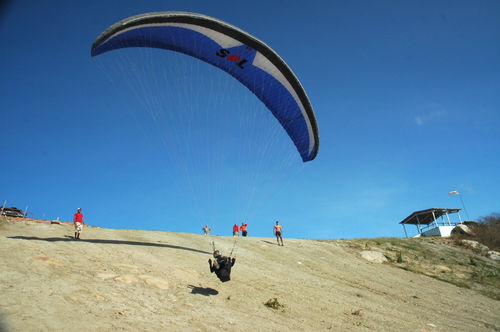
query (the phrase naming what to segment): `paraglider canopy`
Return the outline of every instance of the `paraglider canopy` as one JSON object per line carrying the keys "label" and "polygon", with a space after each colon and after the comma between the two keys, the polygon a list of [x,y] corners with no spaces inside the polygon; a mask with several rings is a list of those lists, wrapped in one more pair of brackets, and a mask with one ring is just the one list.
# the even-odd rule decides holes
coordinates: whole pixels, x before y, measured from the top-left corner
{"label": "paraglider canopy", "polygon": [[237,79],[258,97],[272,113],[286,131],[294,143],[304,162],[312,160],[317,156],[319,145],[319,136],[317,122],[310,102],[303,87],[293,72],[280,56],[265,43],[241,29],[220,20],[200,14],[184,12],[157,12],[143,14],[127,18],[109,27],[97,38],[92,47],[91,55],[95,56],[116,49],[132,47],[152,47],[180,52],[194,57],[211,64],[225,71]]}

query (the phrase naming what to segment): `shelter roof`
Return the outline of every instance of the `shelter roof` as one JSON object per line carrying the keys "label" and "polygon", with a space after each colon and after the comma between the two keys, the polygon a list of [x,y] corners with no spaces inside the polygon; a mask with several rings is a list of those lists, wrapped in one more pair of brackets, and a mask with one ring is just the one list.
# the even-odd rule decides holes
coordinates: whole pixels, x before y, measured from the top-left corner
{"label": "shelter roof", "polygon": [[432,223],[436,219],[440,217],[445,214],[456,213],[462,209],[456,208],[452,209],[442,208],[431,208],[424,210],[416,211],[411,214],[399,223],[402,224],[411,224],[415,225],[420,224],[426,225]]}

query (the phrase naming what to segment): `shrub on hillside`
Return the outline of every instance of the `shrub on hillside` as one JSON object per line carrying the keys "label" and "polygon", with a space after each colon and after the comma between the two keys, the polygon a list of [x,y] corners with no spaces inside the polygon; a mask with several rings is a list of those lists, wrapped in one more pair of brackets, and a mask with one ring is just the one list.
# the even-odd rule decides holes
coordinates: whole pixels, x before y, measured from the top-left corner
{"label": "shrub on hillside", "polygon": [[478,217],[478,222],[474,224],[469,226],[472,231],[472,235],[468,236],[463,234],[457,234],[453,236],[460,244],[460,240],[465,238],[476,241],[486,246],[491,250],[500,251],[500,213],[492,213],[491,215],[483,217]]}
{"label": "shrub on hillside", "polygon": [[491,250],[500,251],[500,213],[492,213],[491,215],[484,217],[478,218],[478,223],[473,226],[473,230],[474,234],[473,236],[475,240],[487,246]]}
{"label": "shrub on hillside", "polygon": [[[272,298],[265,302],[264,304],[269,307],[276,310],[281,309],[285,307],[285,305],[279,302],[277,298]],[[284,312],[284,309],[283,310]]]}

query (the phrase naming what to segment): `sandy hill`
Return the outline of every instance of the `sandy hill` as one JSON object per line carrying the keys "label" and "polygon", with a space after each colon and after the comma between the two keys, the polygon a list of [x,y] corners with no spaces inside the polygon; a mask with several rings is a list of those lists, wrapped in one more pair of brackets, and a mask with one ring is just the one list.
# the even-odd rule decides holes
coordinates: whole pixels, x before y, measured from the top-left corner
{"label": "sandy hill", "polygon": [[[210,239],[226,254],[233,246],[233,237],[206,237],[201,235],[153,231],[121,230],[86,227],[79,242],[72,240],[73,229],[70,224],[51,224],[32,221],[0,218],[0,313],[3,329],[10,331],[218,331],[320,331],[324,330],[417,331],[486,331],[500,329],[500,302],[481,288],[449,281],[431,273],[452,274],[453,267],[446,266],[446,257],[437,269],[435,264],[425,272],[414,272],[416,259],[404,250],[403,259],[412,261],[412,268],[398,268],[396,261],[379,264],[361,258],[360,251],[367,249],[383,251],[389,259],[402,251],[388,248],[389,243],[358,240],[324,241],[285,239],[285,247],[277,246],[273,238],[240,238],[235,253],[237,259],[230,282],[222,283],[209,270],[207,262],[211,255]],[[426,253],[431,256],[433,248],[444,248],[446,244],[429,241]],[[499,264],[486,262],[488,269],[498,272]],[[460,257],[466,249],[456,249]],[[485,258],[477,257],[475,266]],[[467,275],[465,270],[454,275]],[[269,300],[276,306],[265,305]]]}

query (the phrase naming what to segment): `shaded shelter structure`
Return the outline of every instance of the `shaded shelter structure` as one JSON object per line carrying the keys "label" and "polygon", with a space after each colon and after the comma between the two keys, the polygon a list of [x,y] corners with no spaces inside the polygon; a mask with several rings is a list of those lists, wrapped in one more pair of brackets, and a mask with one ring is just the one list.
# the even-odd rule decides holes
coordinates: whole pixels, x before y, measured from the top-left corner
{"label": "shaded shelter structure", "polygon": [[[424,210],[415,211],[399,223],[403,226],[406,238],[408,235],[405,225],[415,225],[417,229],[418,233],[415,237],[426,236],[438,236],[445,237],[450,236],[452,229],[458,224],[463,224],[459,211],[462,209],[456,208],[449,209],[447,208],[432,208]],[[450,220],[450,214],[454,214],[456,213],[458,217],[458,222]]]}

